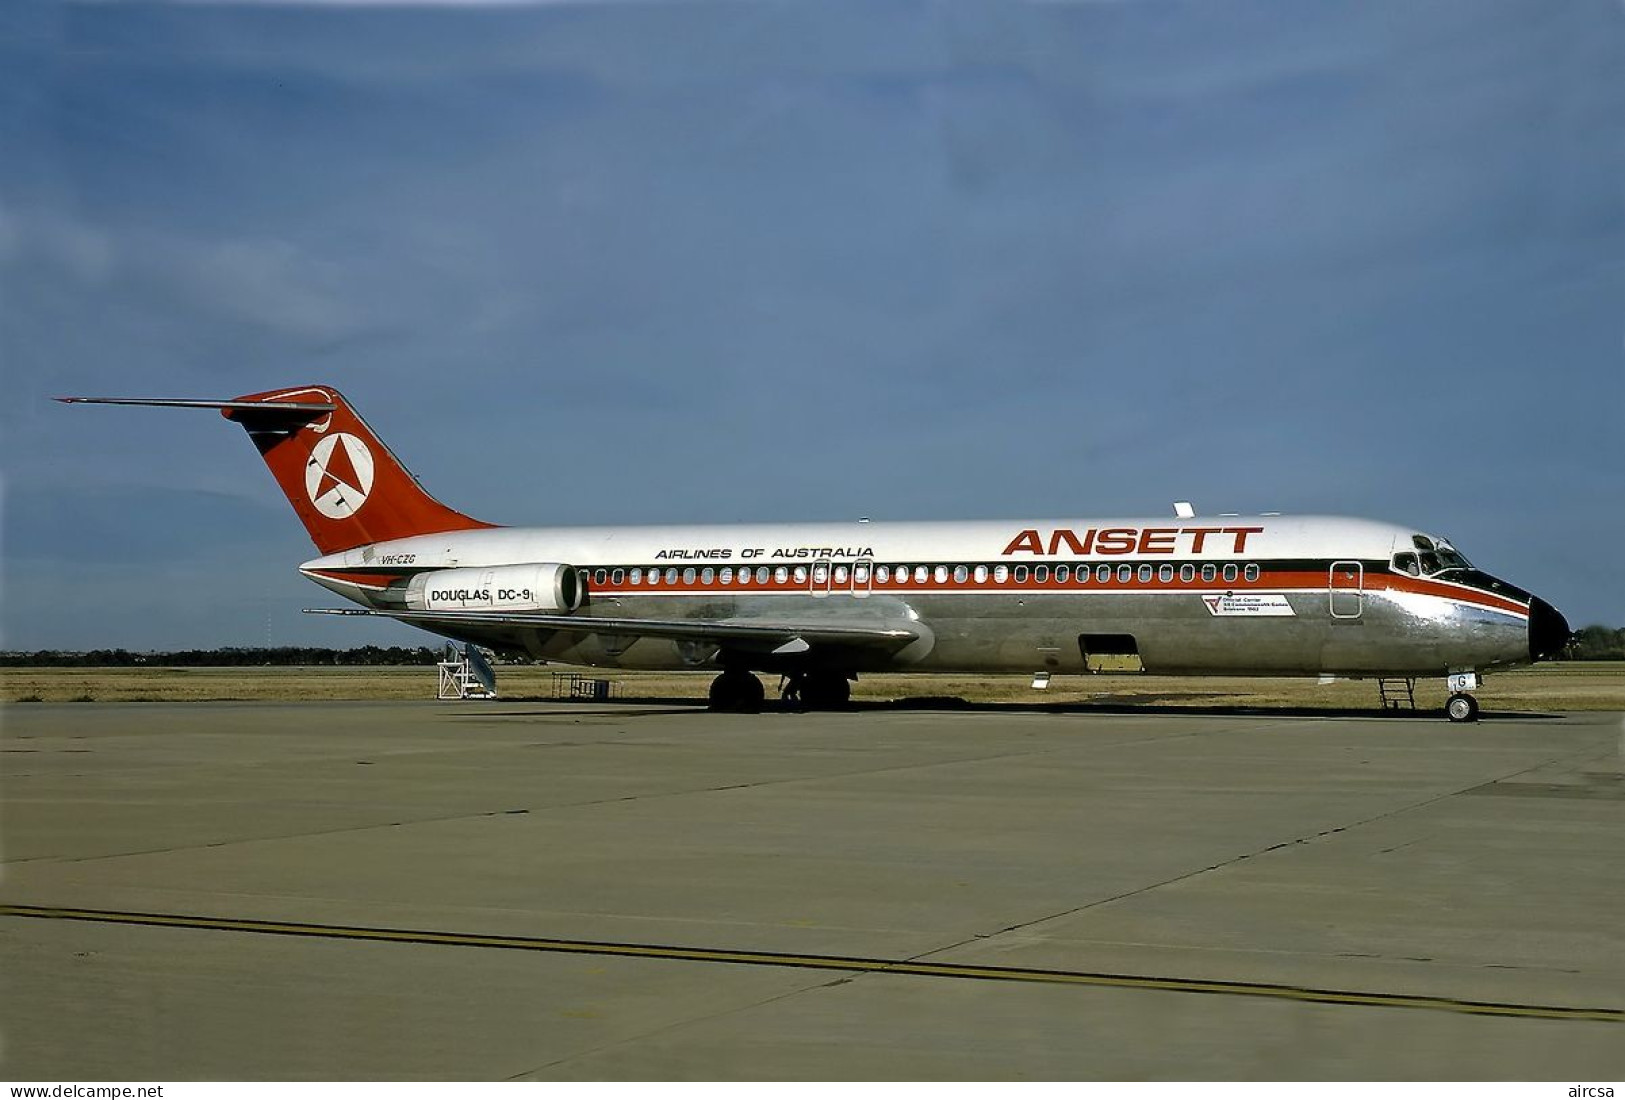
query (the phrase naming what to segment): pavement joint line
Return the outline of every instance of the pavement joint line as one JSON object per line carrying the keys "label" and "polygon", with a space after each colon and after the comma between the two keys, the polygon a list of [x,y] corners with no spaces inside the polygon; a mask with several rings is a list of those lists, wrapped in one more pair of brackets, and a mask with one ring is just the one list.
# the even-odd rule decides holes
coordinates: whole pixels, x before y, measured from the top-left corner
{"label": "pavement joint line", "polygon": [[1502,1017],[1573,1020],[1625,1024],[1625,1009],[1482,1001],[1437,996],[1303,987],[1283,984],[873,958],[822,954],[760,951],[336,925],[167,913],[148,913],[0,903],[0,916],[23,918],[220,931],[310,938],[468,947],[865,973],[1258,997],[1346,1006],[1418,1009]]}

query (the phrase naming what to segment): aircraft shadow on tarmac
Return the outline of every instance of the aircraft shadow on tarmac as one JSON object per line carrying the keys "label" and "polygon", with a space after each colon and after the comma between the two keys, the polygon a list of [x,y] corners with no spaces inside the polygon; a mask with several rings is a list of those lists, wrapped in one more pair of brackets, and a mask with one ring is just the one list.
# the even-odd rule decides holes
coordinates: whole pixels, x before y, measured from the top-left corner
{"label": "aircraft shadow on tarmac", "polygon": [[[888,701],[856,701],[829,713],[866,714],[937,712],[994,715],[1021,714],[1286,718],[1351,718],[1371,720],[1442,719],[1442,708],[1409,709],[1251,705],[1210,705],[1171,703],[1165,693],[1150,702],[1122,696],[1100,701],[1035,702],[1013,701],[974,702],[955,696],[917,696]],[[471,717],[556,717],[568,714],[626,717],[686,714],[706,711],[706,701],[689,697],[672,697],[596,700],[586,707],[577,701],[531,696],[499,698],[496,703],[540,705],[541,709],[495,714],[473,710],[464,713]],[[1565,715],[1545,712],[1481,711],[1480,720],[1563,720]],[[761,715],[815,713],[807,709],[771,700],[762,706]]]}

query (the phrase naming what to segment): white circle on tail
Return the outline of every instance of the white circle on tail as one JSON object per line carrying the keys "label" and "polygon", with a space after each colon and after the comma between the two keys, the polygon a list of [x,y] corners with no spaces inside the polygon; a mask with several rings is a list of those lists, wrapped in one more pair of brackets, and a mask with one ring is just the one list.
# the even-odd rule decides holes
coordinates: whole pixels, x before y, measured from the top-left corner
{"label": "white circle on tail", "polygon": [[373,485],[375,472],[373,456],[362,439],[352,434],[340,432],[322,438],[314,447],[306,468],[307,495],[321,514],[332,519],[344,519],[353,516],[364,504]]}

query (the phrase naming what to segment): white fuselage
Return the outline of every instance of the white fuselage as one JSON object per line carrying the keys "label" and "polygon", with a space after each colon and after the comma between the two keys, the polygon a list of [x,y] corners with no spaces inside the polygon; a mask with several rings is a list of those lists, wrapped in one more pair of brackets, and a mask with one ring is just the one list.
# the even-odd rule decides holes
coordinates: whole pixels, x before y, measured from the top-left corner
{"label": "white fuselage", "polygon": [[[1130,665],[1152,673],[1430,676],[1530,662],[1540,600],[1465,565],[1427,569],[1449,544],[1403,526],[1337,517],[1226,516],[1200,518],[576,528],[495,528],[413,536],[326,555],[301,567],[313,580],[369,608],[400,609],[410,585],[445,570],[489,570],[554,562],[575,569],[587,592],[574,617],[909,626],[917,640],[897,650],[815,650],[812,660],[850,672],[879,670],[1083,672]],[[572,663],[641,668],[721,667],[742,659],[725,645],[500,626],[424,623],[438,633]],[[775,659],[752,657],[752,667],[776,668]]]}

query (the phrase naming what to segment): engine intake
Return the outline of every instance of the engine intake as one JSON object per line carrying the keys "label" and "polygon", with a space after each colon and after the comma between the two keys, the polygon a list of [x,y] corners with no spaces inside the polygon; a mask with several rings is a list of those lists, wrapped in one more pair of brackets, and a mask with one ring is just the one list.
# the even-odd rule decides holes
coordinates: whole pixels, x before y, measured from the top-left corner
{"label": "engine intake", "polygon": [[554,562],[484,568],[457,568],[424,573],[411,578],[405,590],[405,604],[410,610],[430,611],[453,610],[478,610],[572,612],[581,605],[583,592],[576,570],[570,566]]}

